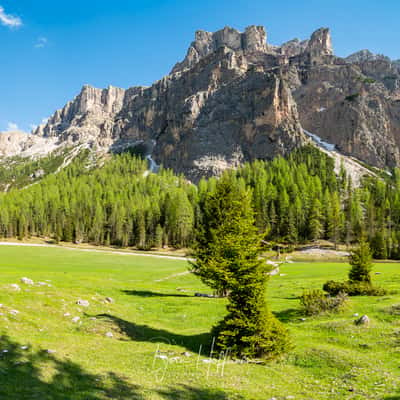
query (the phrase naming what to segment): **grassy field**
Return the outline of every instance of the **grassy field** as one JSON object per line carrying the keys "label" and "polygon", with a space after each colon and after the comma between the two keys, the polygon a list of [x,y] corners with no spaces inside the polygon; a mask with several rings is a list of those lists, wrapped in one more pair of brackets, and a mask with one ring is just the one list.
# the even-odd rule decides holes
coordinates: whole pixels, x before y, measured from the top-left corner
{"label": "grassy field", "polygon": [[[0,334],[0,400],[38,399],[42,400],[159,399],[280,399],[400,399],[400,264],[376,264],[374,279],[377,284],[387,287],[392,293],[382,298],[353,297],[349,307],[343,314],[304,319],[299,309],[298,297],[304,289],[320,288],[327,279],[344,279],[348,268],[345,263],[291,263],[281,267],[282,276],[274,276],[269,283],[268,297],[272,310],[288,326],[293,338],[294,350],[282,360],[264,365],[210,361],[205,351],[213,340],[208,334],[211,327],[225,314],[225,300],[194,297],[195,292],[210,293],[187,269],[187,261],[91,252],[68,249],[0,246]],[[353,322],[355,313],[368,315],[371,319],[370,327],[356,327]],[[27,285],[20,282],[21,276],[52,285]],[[89,308],[76,305],[78,299],[90,301]],[[10,284],[18,284],[22,290],[15,290]],[[105,297],[110,297],[115,301],[108,303]]]}

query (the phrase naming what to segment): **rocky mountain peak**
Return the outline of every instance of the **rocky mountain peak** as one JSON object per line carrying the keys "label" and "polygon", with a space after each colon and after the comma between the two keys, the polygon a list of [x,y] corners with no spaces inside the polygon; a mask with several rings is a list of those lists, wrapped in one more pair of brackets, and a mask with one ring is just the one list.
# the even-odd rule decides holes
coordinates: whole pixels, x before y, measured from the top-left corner
{"label": "rocky mountain peak", "polygon": [[99,89],[89,85],[84,85],[80,93],[74,101],[76,105],[78,113],[83,114],[90,112],[98,112],[117,113],[121,109],[123,102],[125,90],[123,89],[111,86],[105,89]]}
{"label": "rocky mountain peak", "polygon": [[309,52],[312,57],[329,56],[333,55],[333,50],[330,32],[329,28],[320,28],[312,34],[310,39],[307,44],[306,51]]}
{"label": "rocky mountain peak", "polygon": [[383,55],[379,54],[375,54],[371,52],[371,51],[367,49],[363,49],[352,54],[345,58],[347,62],[354,63],[358,63],[367,61],[382,60],[389,61],[391,60],[387,57]]}
{"label": "rocky mountain peak", "polygon": [[195,35],[195,41],[191,43],[186,56],[182,62],[176,64],[172,71],[172,73],[178,72],[191,67],[197,63],[201,59],[216,51],[222,47],[226,47],[232,51],[255,52],[267,52],[267,36],[265,28],[262,26],[248,26],[243,33],[231,27],[225,27],[222,29],[213,33],[201,30],[197,31]]}
{"label": "rocky mountain peak", "polygon": [[[122,109],[126,90],[111,86],[105,89],[99,89],[89,85],[84,85],[79,94],[63,108],[56,111],[50,119],[44,124],[38,126],[34,133],[36,135],[46,137],[58,137],[62,140],[75,142],[104,136],[108,138],[104,145],[109,145],[109,140],[112,136],[111,132],[115,115]],[[102,144],[100,139],[96,144]]]}
{"label": "rocky mountain peak", "polygon": [[344,59],[334,56],[329,29],[321,28],[314,32],[309,40],[294,39],[279,46],[267,45],[265,28],[259,26],[249,26],[243,33],[228,26],[214,33],[201,30],[197,31],[184,60],[176,65],[171,74],[164,77],[149,87],[134,87],[126,90],[113,87],[98,89],[86,84],[77,96],[63,108],[55,112],[46,124],[39,126],[32,137],[14,135],[3,138],[3,147],[13,147],[16,152],[31,148],[34,136],[41,140],[38,146],[47,146],[79,144],[101,151],[118,151],[126,147],[150,142],[148,154],[156,163],[183,173],[192,180],[219,173],[242,162],[257,159],[269,159],[279,154],[285,154],[309,141],[306,135],[331,144],[333,149],[358,158],[377,167],[400,165],[400,63],[364,50]]}
{"label": "rocky mountain peak", "polygon": [[290,57],[296,56],[302,53],[306,50],[309,40],[305,40],[301,41],[297,38],[295,38],[281,45],[279,49],[279,52],[284,55]]}

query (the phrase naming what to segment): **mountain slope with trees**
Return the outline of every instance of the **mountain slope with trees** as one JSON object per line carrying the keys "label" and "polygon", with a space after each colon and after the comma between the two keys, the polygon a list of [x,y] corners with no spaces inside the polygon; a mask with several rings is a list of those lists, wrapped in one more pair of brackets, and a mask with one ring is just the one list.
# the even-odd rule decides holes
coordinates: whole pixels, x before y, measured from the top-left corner
{"label": "mountain slope with trees", "polygon": [[[87,164],[88,150],[84,150],[66,169],[46,177],[36,184],[21,190],[15,189],[0,196],[0,237],[18,237],[22,239],[31,236],[48,237],[60,241],[88,242],[99,245],[131,246],[142,249],[147,249],[166,245],[178,248],[192,246],[193,234],[201,215],[199,206],[206,196],[214,191],[218,178],[202,179],[197,186],[168,170],[161,168],[157,174],[149,173],[148,162],[127,153],[111,156],[95,167]],[[294,152],[286,158],[278,157],[271,161],[255,161],[240,168],[232,175],[244,187],[251,187],[256,226],[266,241],[286,243],[291,246],[321,239],[326,239],[338,243],[355,243],[364,231],[376,258],[400,258],[400,174],[397,169],[385,180],[373,177],[366,178],[360,187],[354,188],[344,169],[336,176],[332,159],[311,145]]]}

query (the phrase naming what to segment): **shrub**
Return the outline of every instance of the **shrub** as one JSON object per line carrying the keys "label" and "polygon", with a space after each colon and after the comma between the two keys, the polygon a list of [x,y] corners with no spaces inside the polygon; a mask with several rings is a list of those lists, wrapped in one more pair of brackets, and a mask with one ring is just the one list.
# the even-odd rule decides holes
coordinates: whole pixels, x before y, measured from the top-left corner
{"label": "shrub", "polygon": [[335,296],[331,297],[326,295],[323,291],[319,290],[311,290],[303,293],[303,294],[300,298],[300,302],[304,310],[307,315],[317,315],[323,313],[335,313],[339,312],[344,308],[346,304],[348,299],[346,294],[342,292],[339,293]]}
{"label": "shrub", "polygon": [[332,296],[336,296],[340,293],[344,293],[350,296],[382,296],[387,294],[387,292],[384,288],[380,287],[376,287],[366,282],[361,282],[341,281],[343,282],[329,280],[323,286],[323,290]]}

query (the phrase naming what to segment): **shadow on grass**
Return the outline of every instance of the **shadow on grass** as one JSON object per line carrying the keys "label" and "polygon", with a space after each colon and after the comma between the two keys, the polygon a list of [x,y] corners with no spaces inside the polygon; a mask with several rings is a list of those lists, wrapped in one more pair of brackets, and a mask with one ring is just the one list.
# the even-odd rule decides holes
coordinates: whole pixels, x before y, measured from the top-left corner
{"label": "shadow on grass", "polygon": [[201,344],[203,351],[207,351],[211,345],[212,338],[210,332],[194,335],[180,335],[161,329],[156,329],[146,325],[142,325],[127,321],[118,317],[108,314],[102,314],[94,316],[97,318],[102,318],[107,320],[118,326],[119,329],[132,340],[141,342],[162,343],[181,346],[193,352],[197,353]]}
{"label": "shadow on grass", "polygon": [[[34,399],[47,400],[104,400],[108,399],[119,400],[144,400],[149,397],[144,397],[139,386],[130,383],[124,378],[113,372],[100,375],[92,374],[86,371],[79,365],[69,360],[61,360],[43,350],[35,352],[21,349],[21,345],[4,336],[0,340],[0,349],[8,351],[0,354],[0,399],[9,400],[30,400]],[[170,400],[224,400],[232,399],[231,395],[221,390],[207,387],[197,387],[186,385],[167,387],[153,390],[163,399]],[[51,376],[43,377],[48,374],[42,374],[42,371],[52,372]],[[240,395],[236,395],[234,399],[243,399]]]}
{"label": "shadow on grass", "polygon": [[[42,400],[65,400],[69,399],[80,400],[98,400],[107,398],[139,400],[143,398],[137,391],[138,387],[127,383],[123,378],[112,372],[102,375],[94,375],[85,371],[77,364],[68,360],[60,360],[45,351],[32,352],[28,350],[22,350],[20,345],[6,337],[0,337],[0,345],[1,351],[8,350],[0,354],[0,399],[15,400],[20,400],[38,398]],[[50,378],[44,379],[42,370],[49,370],[53,372]]]}
{"label": "shadow on grass", "polygon": [[157,392],[164,398],[170,400],[203,400],[207,399],[218,400],[227,400],[231,399],[240,400],[244,400],[245,398],[237,394],[233,397],[225,392],[217,389],[207,388],[198,388],[192,387],[185,385],[181,385],[183,386],[171,388],[171,387],[164,391],[162,390]]}
{"label": "shadow on grass", "polygon": [[154,292],[146,290],[122,290],[123,293],[129,295],[143,297],[194,297],[186,294],[164,293]]}
{"label": "shadow on grass", "polygon": [[382,399],[384,400],[400,400],[400,391],[398,395],[396,395],[385,397]]}
{"label": "shadow on grass", "polygon": [[303,316],[303,314],[300,309],[287,309],[277,312],[273,312],[276,317],[282,322],[293,322],[294,320],[298,320],[299,318]]}

